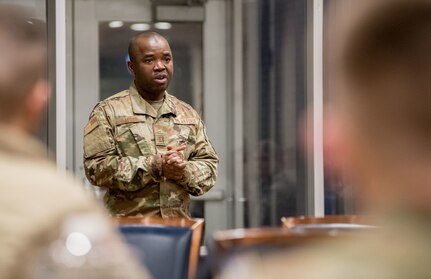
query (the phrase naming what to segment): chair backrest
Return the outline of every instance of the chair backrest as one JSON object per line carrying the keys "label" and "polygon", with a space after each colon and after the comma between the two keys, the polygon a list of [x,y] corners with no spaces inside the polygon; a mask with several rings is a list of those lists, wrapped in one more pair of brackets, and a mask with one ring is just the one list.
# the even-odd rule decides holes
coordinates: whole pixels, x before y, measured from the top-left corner
{"label": "chair backrest", "polygon": [[291,229],[295,228],[310,229],[320,229],[325,230],[329,229],[350,230],[366,228],[370,228],[372,224],[371,219],[372,218],[358,215],[328,215],[330,216],[318,217],[284,217],[281,219],[282,225],[285,228]]}
{"label": "chair backrest", "polygon": [[140,260],[148,269],[153,276],[158,279],[168,279],[172,278],[179,279],[187,279],[191,238],[191,229],[180,227],[173,227],[154,225],[139,225],[129,224],[127,225],[120,225],[120,230],[128,243],[130,244]]}
{"label": "chair backrest", "polygon": [[236,229],[216,232],[214,235],[215,246],[217,251],[222,253],[235,248],[240,247],[259,245],[259,246],[266,245],[271,245],[276,246],[280,245],[285,246],[294,246],[304,244],[314,240],[319,240],[323,238],[333,237],[337,235],[325,232],[307,233],[292,231],[282,228],[254,228],[252,229]]}
{"label": "chair backrest", "polygon": [[142,262],[150,271],[156,279],[172,278],[189,279],[195,278],[199,257],[199,252],[204,230],[204,223],[203,219],[197,219],[193,220],[185,219],[164,219],[152,217],[122,217],[118,218],[114,218],[115,223],[119,224],[120,231],[138,254]]}

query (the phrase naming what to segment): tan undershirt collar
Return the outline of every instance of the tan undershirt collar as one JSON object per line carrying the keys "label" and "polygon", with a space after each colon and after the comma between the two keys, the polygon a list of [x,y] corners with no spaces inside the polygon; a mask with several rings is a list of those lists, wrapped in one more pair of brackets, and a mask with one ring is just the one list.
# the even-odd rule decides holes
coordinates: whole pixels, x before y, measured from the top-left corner
{"label": "tan undershirt collar", "polygon": [[146,101],[158,112],[162,105],[163,105],[164,99],[160,99],[162,100],[152,101]]}

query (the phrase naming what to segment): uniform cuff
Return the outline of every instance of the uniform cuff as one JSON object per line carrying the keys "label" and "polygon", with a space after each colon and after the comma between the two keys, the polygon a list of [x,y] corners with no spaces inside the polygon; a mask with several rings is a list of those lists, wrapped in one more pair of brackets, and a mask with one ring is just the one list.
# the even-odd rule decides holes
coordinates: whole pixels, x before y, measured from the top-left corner
{"label": "uniform cuff", "polygon": [[189,169],[189,165],[187,162],[187,164],[183,171],[183,176],[179,181],[178,179],[177,183],[183,186],[187,186],[189,183],[191,175],[191,173]]}
{"label": "uniform cuff", "polygon": [[155,182],[159,182],[163,179],[162,166],[162,157],[160,154],[156,154],[147,158],[146,162],[148,167],[148,172],[151,177]]}

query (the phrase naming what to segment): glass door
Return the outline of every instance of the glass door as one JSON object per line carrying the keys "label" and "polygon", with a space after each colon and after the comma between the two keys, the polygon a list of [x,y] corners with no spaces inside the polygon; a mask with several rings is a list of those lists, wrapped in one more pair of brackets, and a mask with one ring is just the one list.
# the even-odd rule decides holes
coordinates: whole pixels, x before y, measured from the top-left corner
{"label": "glass door", "polygon": [[[208,134],[220,156],[224,157],[226,145],[225,140],[221,135],[226,135],[226,126],[219,114],[226,110],[226,101],[225,78],[226,70],[224,37],[226,37],[225,30],[219,27],[224,25],[225,1],[208,1],[205,6],[200,5],[190,6],[185,5],[175,6],[170,5],[170,1],[163,1],[163,6],[154,6],[150,0],[127,0],[123,1],[103,0],[75,0],[69,8],[74,12],[68,14],[73,17],[71,29],[73,35],[69,39],[69,46],[73,48],[71,76],[73,82],[69,88],[74,94],[73,111],[74,153],[73,168],[80,179],[85,183],[87,188],[95,192],[96,196],[102,198],[103,189],[91,186],[86,179],[83,171],[82,154],[83,128],[93,107],[100,101],[118,92],[128,88],[133,79],[127,68],[128,44],[133,35],[146,30],[154,30],[166,36],[172,48],[175,64],[175,72],[173,81],[168,89],[170,93],[193,106],[202,116],[207,125]],[[223,163],[221,163],[218,183],[210,192],[200,198],[193,198],[191,210],[194,217],[205,217],[207,235],[218,229],[227,228],[228,218],[225,199],[226,186],[226,177]],[[221,158],[224,163],[226,158]],[[214,34],[219,36],[214,38]]]}

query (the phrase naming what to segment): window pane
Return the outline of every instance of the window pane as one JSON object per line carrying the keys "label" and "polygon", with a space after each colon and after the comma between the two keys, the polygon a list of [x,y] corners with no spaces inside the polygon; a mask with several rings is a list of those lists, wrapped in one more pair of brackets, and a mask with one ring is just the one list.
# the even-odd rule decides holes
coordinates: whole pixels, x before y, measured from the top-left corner
{"label": "window pane", "polygon": [[306,105],[306,11],[306,0],[284,0],[270,1],[244,1],[244,43],[245,47],[244,52],[244,88],[245,172],[245,190],[248,203],[245,218],[247,226],[280,226],[280,217],[305,214],[306,165],[302,145],[302,120]]}
{"label": "window pane", "polygon": [[[332,162],[331,154],[331,150],[326,150],[324,157],[325,166],[324,171],[325,189],[324,193],[325,209],[325,214],[328,215],[355,214],[355,210],[353,200],[353,195],[352,188],[343,181],[343,175]],[[324,43],[324,95],[328,98],[331,91],[335,90],[336,83],[334,82],[336,77],[332,73],[332,68],[330,62],[336,60],[331,56],[334,52],[333,49],[329,48],[329,45],[340,45],[339,30],[340,25],[338,23],[336,14],[339,14],[339,2],[332,0],[325,0],[324,13],[324,31],[323,35]]]}

